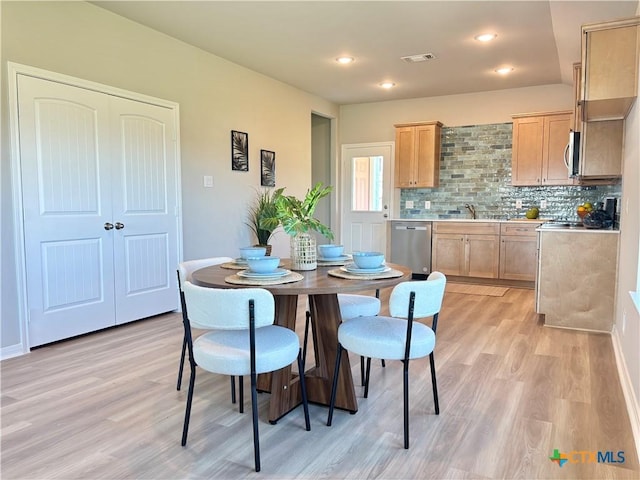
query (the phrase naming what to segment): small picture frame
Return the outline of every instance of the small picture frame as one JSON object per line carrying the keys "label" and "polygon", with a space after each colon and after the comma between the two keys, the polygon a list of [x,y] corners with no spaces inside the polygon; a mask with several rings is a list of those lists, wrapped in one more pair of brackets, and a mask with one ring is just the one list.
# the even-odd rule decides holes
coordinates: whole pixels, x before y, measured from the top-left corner
{"label": "small picture frame", "polygon": [[248,134],[244,132],[232,130],[231,133],[231,149],[232,153],[231,158],[232,166],[232,170],[237,171],[249,171],[248,138]]}
{"label": "small picture frame", "polygon": [[275,187],[275,152],[266,150],[261,150],[261,186]]}

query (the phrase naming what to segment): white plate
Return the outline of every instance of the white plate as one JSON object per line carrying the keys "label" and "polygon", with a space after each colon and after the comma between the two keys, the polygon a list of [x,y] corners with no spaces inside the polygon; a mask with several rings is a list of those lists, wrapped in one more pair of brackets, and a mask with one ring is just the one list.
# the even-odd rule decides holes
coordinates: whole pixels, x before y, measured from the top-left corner
{"label": "white plate", "polygon": [[342,256],[331,257],[329,258],[318,256],[318,260],[321,261],[329,262],[336,261],[344,261],[350,259],[351,257],[347,255],[340,255]]}
{"label": "white plate", "polygon": [[391,270],[391,268],[384,265],[375,268],[367,269],[363,269],[358,267],[353,264],[350,264],[339,268],[341,268],[344,271],[355,274],[368,274],[383,273],[387,272]]}
{"label": "white plate", "polygon": [[290,273],[290,271],[285,269],[279,268],[272,272],[263,273],[253,272],[249,270],[243,270],[238,272],[237,275],[245,278],[260,279],[279,278],[284,276]]}

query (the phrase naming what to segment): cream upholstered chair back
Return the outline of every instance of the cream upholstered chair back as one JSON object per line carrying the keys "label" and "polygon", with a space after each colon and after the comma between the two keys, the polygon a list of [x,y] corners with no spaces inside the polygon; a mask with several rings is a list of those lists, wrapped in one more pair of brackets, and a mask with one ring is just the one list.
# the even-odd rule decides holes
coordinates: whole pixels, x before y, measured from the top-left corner
{"label": "cream upholstered chair back", "polygon": [[446,276],[440,272],[432,272],[428,277],[426,281],[422,280],[403,282],[394,287],[389,300],[389,312],[392,317],[401,318],[408,318],[408,309],[410,293],[415,291],[414,318],[424,318],[432,316],[438,313],[441,309],[446,283]]}
{"label": "cream upholstered chair back", "polygon": [[203,329],[232,330],[238,330],[249,329],[249,300],[253,300],[255,307],[255,329],[273,324],[275,317],[275,303],[273,295],[267,290],[259,288],[225,289],[202,287],[193,284],[187,280],[183,286],[186,303],[188,307],[188,316],[192,327]]}
{"label": "cream upholstered chair back", "polygon": [[178,269],[180,284],[180,290],[183,291],[183,286],[187,281],[191,282],[193,272],[199,269],[214,265],[217,265],[233,261],[233,258],[221,256],[223,257],[212,257],[182,262],[178,265]]}

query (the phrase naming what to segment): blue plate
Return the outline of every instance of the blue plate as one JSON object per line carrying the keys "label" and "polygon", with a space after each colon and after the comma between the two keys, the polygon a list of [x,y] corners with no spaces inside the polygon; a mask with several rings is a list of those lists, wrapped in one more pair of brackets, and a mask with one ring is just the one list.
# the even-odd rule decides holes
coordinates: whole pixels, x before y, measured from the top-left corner
{"label": "blue plate", "polygon": [[384,265],[375,268],[367,269],[360,268],[352,264],[348,264],[340,268],[344,271],[355,274],[369,274],[382,273],[387,272],[391,270],[391,268]]}
{"label": "blue plate", "polygon": [[255,279],[275,278],[279,278],[286,275],[290,273],[290,271],[282,268],[278,268],[272,272],[260,273],[254,272],[250,270],[243,270],[238,272],[237,275],[241,277]]}
{"label": "blue plate", "polygon": [[351,257],[347,255],[339,255],[341,256],[327,258],[325,257],[318,256],[318,260],[326,262],[341,261],[349,260]]}

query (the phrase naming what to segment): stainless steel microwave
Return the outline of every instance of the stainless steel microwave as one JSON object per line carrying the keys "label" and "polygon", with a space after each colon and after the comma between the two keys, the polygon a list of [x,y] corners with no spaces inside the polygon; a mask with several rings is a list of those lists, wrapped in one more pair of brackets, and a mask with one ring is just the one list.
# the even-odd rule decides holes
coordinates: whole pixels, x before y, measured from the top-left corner
{"label": "stainless steel microwave", "polygon": [[565,149],[564,156],[564,160],[568,170],[570,177],[575,177],[579,175],[580,145],[580,132],[570,130],[569,141]]}

